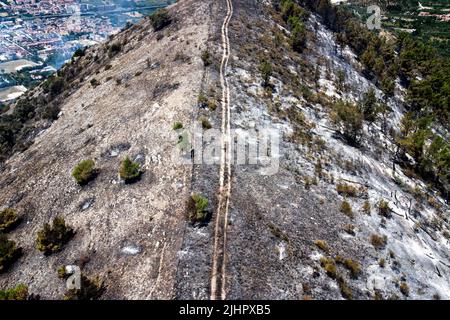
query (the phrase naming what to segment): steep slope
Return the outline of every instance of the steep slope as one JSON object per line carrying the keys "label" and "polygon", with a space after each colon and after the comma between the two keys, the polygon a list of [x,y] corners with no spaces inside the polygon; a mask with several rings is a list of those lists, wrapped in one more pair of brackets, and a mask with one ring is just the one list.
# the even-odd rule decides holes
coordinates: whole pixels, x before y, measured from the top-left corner
{"label": "steep slope", "polygon": [[[23,249],[24,255],[6,272],[0,275],[0,287],[10,287],[18,283],[28,283],[31,292],[52,299],[61,298],[66,288],[55,272],[62,264],[82,265],[84,274],[103,278],[106,289],[103,298],[126,299],[297,299],[450,298],[448,224],[449,207],[437,192],[393,161],[396,148],[390,133],[397,131],[404,109],[404,90],[397,81],[394,96],[387,98],[376,85],[365,77],[360,61],[349,47],[342,47],[320,17],[314,13],[303,16],[306,41],[302,50],[293,51],[291,39],[292,31],[272,2],[265,0],[235,0],[230,1],[182,0],[168,9],[173,23],[155,33],[148,19],[121,33],[105,45],[92,48],[79,60],[86,74],[63,100],[59,117],[49,128],[39,134],[29,148],[6,161],[0,180],[0,205],[17,209],[25,221],[9,234]],[[352,144],[343,138],[334,117],[340,101],[357,102],[370,89],[387,103],[390,112],[371,124],[364,122],[359,144]],[[45,257],[34,248],[37,230],[57,215],[62,216],[77,232],[60,253]],[[245,163],[236,164],[236,142],[252,132],[265,133],[269,129],[280,134],[280,141],[260,154],[259,163],[252,163],[248,154]],[[100,168],[99,176],[85,187],[78,186],[71,176],[71,170],[81,159],[93,159]],[[119,163],[127,154],[145,168],[141,181],[125,185],[117,176]],[[203,195],[208,201],[205,212],[206,218],[192,224],[187,218],[192,206],[188,201],[192,193]],[[196,126],[212,127],[213,149],[206,138],[191,148],[184,136]],[[171,155],[183,145],[195,163],[182,163]],[[125,44],[117,54],[107,57],[108,49],[116,42]],[[263,141],[248,139],[246,149],[261,148]],[[187,132],[172,130],[175,122],[181,122]],[[264,61],[273,71],[264,80]],[[272,166],[262,163],[264,156],[270,156]],[[228,122],[231,140],[221,140],[224,134],[228,136]],[[100,64],[92,63],[96,56],[100,57]]]}
{"label": "steep slope", "polygon": [[[1,286],[11,286],[19,282],[29,284],[30,291],[46,298],[61,298],[66,284],[57,278],[56,270],[59,266],[89,259],[84,268],[86,275],[101,275],[107,288],[105,298],[172,298],[177,264],[177,252],[181,244],[185,221],[184,204],[190,193],[192,168],[172,162],[171,155],[178,138],[172,131],[173,123],[178,121],[189,127],[195,119],[197,96],[200,91],[204,70],[201,53],[206,47],[210,31],[211,4],[206,1],[182,1],[171,9],[173,24],[159,32],[153,32],[149,19],[110,40],[126,43],[118,54],[111,59],[109,67],[85,78],[81,86],[63,102],[59,119],[47,130],[41,133],[29,149],[10,158],[2,172],[0,201],[3,206],[14,207],[24,216],[24,222],[11,236],[23,249],[24,254],[9,273],[0,275]],[[64,217],[67,223],[75,228],[76,236],[60,254],[45,258],[35,248],[36,232],[57,215]],[[98,178],[86,187],[79,187],[71,176],[71,170],[81,159],[93,159],[101,169]],[[145,171],[139,183],[125,186],[118,178],[119,163],[127,155],[141,163]],[[90,48],[82,59],[87,60],[96,55],[103,55],[104,46]],[[138,253],[131,256],[127,254],[127,247],[137,248]],[[94,78],[101,84],[94,88],[90,83]]]}
{"label": "steep slope", "polygon": [[[341,48],[333,34],[322,25],[320,17],[311,15],[306,23],[309,34],[307,45],[302,54],[294,54],[288,44],[288,30],[272,7],[246,1],[236,1],[236,18],[232,25],[233,53],[231,77],[233,97],[232,124],[238,129],[277,127],[284,137],[280,145],[280,169],[275,176],[263,176],[243,166],[234,166],[229,235],[229,298],[299,299],[303,297],[324,298],[416,298],[449,297],[449,267],[448,220],[449,208],[439,196],[427,190],[427,186],[418,179],[406,176],[402,169],[391,164],[395,149],[387,130],[378,125],[364,127],[364,140],[358,148],[350,146],[337,134],[332,120],[333,106],[336,100],[357,101],[371,87],[380,98],[382,92],[362,75],[362,68],[349,48]],[[387,100],[392,111],[389,116],[387,127],[398,131],[400,116],[404,113],[402,89],[398,86],[396,96]],[[261,59],[269,60],[274,71],[270,81],[272,85],[269,94],[261,86],[263,80],[258,69]],[[374,247],[373,235],[386,236],[387,242],[385,246]],[[381,200],[388,202],[391,210],[386,218],[379,206]],[[355,190],[356,196],[348,195],[338,189],[340,185]],[[339,72],[344,75],[346,89],[339,89]],[[344,201],[350,204],[351,213],[341,208]],[[438,221],[441,227],[434,229],[427,221]],[[414,187],[422,191],[423,196],[414,196]],[[372,209],[364,210],[365,203]]]}

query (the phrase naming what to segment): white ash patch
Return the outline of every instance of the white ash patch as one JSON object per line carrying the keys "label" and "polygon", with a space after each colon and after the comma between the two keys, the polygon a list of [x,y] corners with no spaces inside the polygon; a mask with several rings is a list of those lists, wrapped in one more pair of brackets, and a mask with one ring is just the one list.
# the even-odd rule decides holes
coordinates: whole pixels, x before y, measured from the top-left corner
{"label": "white ash patch", "polygon": [[276,248],[279,254],[279,260],[281,261],[287,257],[287,251],[286,253],[287,246],[285,242],[281,242],[276,245]]}
{"label": "white ash patch", "polygon": [[140,246],[136,245],[130,245],[123,247],[120,251],[126,255],[136,255],[140,253],[141,253],[142,249]]}

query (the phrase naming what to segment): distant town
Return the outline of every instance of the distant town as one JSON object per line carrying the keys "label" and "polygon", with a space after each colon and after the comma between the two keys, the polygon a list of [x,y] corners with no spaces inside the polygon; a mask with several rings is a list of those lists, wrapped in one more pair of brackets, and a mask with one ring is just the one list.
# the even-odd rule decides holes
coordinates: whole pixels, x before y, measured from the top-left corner
{"label": "distant town", "polygon": [[4,103],[15,99],[60,68],[73,54],[78,48],[92,45],[104,41],[109,35],[117,33],[128,23],[134,23],[144,16],[149,14],[162,7],[175,2],[175,0],[114,0],[110,1],[102,0],[0,0],[0,103]]}

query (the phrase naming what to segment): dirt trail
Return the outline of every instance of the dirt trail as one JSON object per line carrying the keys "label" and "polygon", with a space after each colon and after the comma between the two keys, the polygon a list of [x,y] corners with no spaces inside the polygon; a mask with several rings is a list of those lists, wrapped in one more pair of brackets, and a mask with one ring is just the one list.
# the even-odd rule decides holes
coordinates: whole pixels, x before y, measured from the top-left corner
{"label": "dirt trail", "polygon": [[231,130],[230,103],[230,91],[228,81],[226,74],[230,53],[230,43],[228,33],[228,27],[233,14],[233,5],[231,0],[227,0],[227,12],[222,27],[222,44],[223,52],[220,70],[220,79],[222,90],[222,135],[221,156],[218,207],[216,216],[214,244],[211,283],[211,300],[222,299],[226,299],[226,245],[227,241],[226,237],[228,221],[229,201],[231,193],[231,153],[229,152],[231,139],[230,134]]}

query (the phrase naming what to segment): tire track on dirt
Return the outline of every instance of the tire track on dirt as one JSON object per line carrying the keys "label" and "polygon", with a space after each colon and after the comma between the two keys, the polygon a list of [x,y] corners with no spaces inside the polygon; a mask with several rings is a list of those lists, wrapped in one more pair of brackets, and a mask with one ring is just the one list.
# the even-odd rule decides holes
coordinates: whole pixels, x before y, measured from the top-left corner
{"label": "tire track on dirt", "polygon": [[227,4],[227,12],[222,27],[222,44],[223,52],[220,70],[220,79],[222,90],[222,129],[220,171],[219,185],[218,206],[216,216],[211,281],[211,300],[226,299],[226,249],[227,237],[226,237],[228,221],[229,202],[231,193],[231,155],[230,151],[231,135],[230,96],[230,90],[228,81],[226,74],[230,53],[230,43],[228,33],[228,27],[233,14],[233,7],[232,0],[226,0]]}

